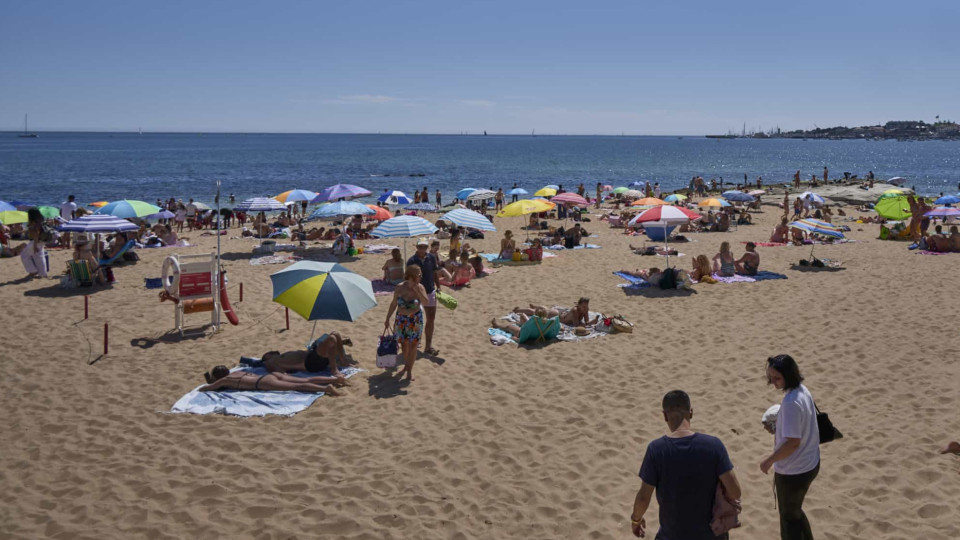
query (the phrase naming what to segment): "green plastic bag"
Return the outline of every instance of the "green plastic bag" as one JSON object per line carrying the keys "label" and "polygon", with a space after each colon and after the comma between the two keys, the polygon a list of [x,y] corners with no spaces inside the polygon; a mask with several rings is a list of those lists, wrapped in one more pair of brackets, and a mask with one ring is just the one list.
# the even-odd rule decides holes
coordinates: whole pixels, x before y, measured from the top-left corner
{"label": "green plastic bag", "polygon": [[455,298],[450,295],[438,290],[436,293],[436,298],[438,303],[450,310],[454,310],[458,307],[458,302]]}

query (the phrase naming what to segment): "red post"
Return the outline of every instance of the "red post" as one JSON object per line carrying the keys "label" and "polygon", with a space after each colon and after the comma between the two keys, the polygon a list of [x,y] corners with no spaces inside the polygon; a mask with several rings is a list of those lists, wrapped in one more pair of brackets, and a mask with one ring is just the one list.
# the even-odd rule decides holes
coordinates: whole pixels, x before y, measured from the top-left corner
{"label": "red post", "polygon": [[88,320],[89,310],[89,296],[85,294],[84,299],[84,320]]}
{"label": "red post", "polygon": [[103,353],[105,356],[108,352],[108,323],[104,322],[104,342]]}
{"label": "red post", "polygon": [[289,312],[289,308],[284,307],[286,308],[285,309],[286,330],[290,331]]}
{"label": "red post", "polygon": [[243,300],[243,282],[240,282],[239,287],[239,300],[237,301],[242,302]]}

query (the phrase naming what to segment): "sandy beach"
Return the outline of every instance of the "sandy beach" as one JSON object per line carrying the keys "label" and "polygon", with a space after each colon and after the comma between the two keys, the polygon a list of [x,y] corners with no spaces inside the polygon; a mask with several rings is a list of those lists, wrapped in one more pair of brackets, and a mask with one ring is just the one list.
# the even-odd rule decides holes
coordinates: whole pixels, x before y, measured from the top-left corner
{"label": "sandy beach", "polygon": [[[960,495],[960,458],[938,454],[941,445],[960,437],[960,364],[956,314],[958,254],[928,257],[906,249],[906,243],[876,241],[879,225],[850,223],[853,243],[815,246],[817,256],[844,261],[842,272],[798,272],[789,266],[810,254],[810,247],[759,247],[761,269],[784,273],[789,279],[747,283],[695,285],[695,292],[623,289],[613,271],[664,265],[663,258],[635,256],[626,246],[644,242],[592,217],[585,226],[601,249],[564,251],[536,266],[504,267],[452,294],[460,301],[457,311],[439,310],[435,342],[441,355],[419,359],[413,385],[392,383],[373,363],[389,297],[354,323],[319,323],[322,331],[336,330],[353,339],[352,358],[363,369],[342,397],[326,396],[293,417],[240,418],[218,415],[168,414],[174,402],[203,381],[202,374],[217,364],[236,365],[240,356],[304,347],[313,325],[293,313],[286,332],[283,308],[271,301],[270,275],[286,265],[250,265],[255,239],[238,238],[235,227],[223,241],[223,258],[240,324],[182,340],[174,331],[173,307],[144,286],[144,278],[160,277],[162,259],[171,253],[206,253],[215,249],[215,237],[186,233],[195,247],[139,250],[141,261],[118,268],[114,286],[64,291],[54,279],[25,281],[20,259],[0,259],[0,324],[7,332],[0,344],[0,378],[3,382],[0,457],[0,538],[292,538],[409,539],[536,538],[607,539],[630,537],[629,518],[645,445],[666,431],[659,408],[664,392],[683,388],[693,399],[693,428],[723,439],[744,489],[742,525],[731,538],[774,539],[779,531],[771,480],[758,466],[774,444],[759,422],[763,411],[782,397],[764,380],[765,359],[784,352],[797,358],[812,394],[846,437],[823,446],[822,469],[804,505],[818,539],[960,538],[956,501]],[[490,320],[528,302],[570,306],[580,296],[590,297],[592,310],[622,315],[637,325],[636,332],[535,348],[491,345],[487,332]],[[739,258],[745,241],[766,241],[782,212],[766,205],[751,224],[726,233],[691,234],[675,264],[686,269],[698,253],[712,257],[726,240]],[[342,262],[363,277],[378,278],[386,255],[365,254]],[[493,253],[504,229],[523,237],[519,219],[496,219],[498,231],[471,245]],[[52,269],[59,274],[70,251],[50,251]],[[110,353],[101,357],[104,322],[110,325]],[[649,538],[657,528],[656,504],[647,512]],[[208,316],[197,313],[186,320],[201,326]],[[90,318],[84,321],[84,294],[89,294]]]}

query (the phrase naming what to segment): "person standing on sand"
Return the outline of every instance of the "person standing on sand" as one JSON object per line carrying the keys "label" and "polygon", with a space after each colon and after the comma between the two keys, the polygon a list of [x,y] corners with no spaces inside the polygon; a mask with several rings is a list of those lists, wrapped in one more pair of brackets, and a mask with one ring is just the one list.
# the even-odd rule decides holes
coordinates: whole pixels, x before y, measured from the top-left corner
{"label": "person standing on sand", "polygon": [[802,508],[805,495],[820,469],[820,438],[813,396],[802,383],[803,379],[796,362],[791,356],[783,354],[767,358],[767,382],[785,393],[777,417],[775,437],[775,450],[759,464],[762,472],[768,475],[770,468],[774,469],[776,499],[779,507],[781,540],[812,540],[813,536],[809,522]]}
{"label": "person standing on sand", "polygon": [[596,188],[596,193],[595,208],[600,208],[601,204],[602,194],[602,183],[598,182]]}
{"label": "person standing on sand", "polygon": [[499,212],[503,207],[505,197],[502,188],[498,188],[498,189],[495,195],[495,204],[496,206],[495,211]]}
{"label": "person standing on sand", "polygon": [[416,252],[407,262],[408,267],[412,265],[418,266],[421,271],[420,279],[426,294],[426,300],[422,306],[426,319],[423,330],[425,342],[424,354],[435,356],[439,354],[439,350],[433,347],[432,343],[437,307],[436,294],[440,286],[440,275],[437,270],[441,267],[440,261],[433,255],[428,252],[429,244],[425,238],[417,242]]}
{"label": "person standing on sand", "polygon": [[825,185],[828,181],[828,168],[825,166],[823,170],[823,182]]}
{"label": "person standing on sand", "polygon": [[441,193],[439,189],[437,189],[435,194],[436,206],[438,209],[442,207],[442,197]]}
{"label": "person standing on sand", "polygon": [[794,188],[799,190],[800,188],[801,181],[800,179],[800,175],[801,171],[797,170],[794,176]]}
{"label": "person standing on sand", "polygon": [[644,538],[646,525],[644,516],[655,490],[659,509],[660,528],[655,538],[666,540],[712,540],[729,538],[726,532],[717,537],[710,528],[718,482],[722,485],[724,495],[731,504],[739,509],[741,489],[725,446],[718,438],[693,431],[691,424],[693,413],[689,396],[680,389],[666,393],[662,401],[662,412],[670,433],[649,443],[640,468],[641,487],[636,495],[630,520],[633,535]]}

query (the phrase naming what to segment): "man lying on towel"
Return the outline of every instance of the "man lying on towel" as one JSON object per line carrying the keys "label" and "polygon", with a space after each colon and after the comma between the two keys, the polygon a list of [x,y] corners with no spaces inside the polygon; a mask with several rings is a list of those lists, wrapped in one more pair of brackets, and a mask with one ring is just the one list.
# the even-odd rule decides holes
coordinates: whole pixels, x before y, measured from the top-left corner
{"label": "man lying on towel", "polygon": [[337,377],[317,377],[303,378],[276,372],[261,375],[244,371],[231,372],[226,366],[218,365],[210,372],[204,374],[208,384],[199,388],[201,392],[224,390],[271,391],[293,391],[311,393],[317,393],[321,392],[336,396],[341,394],[333,388],[334,384],[345,385],[346,381],[343,376]]}
{"label": "man lying on towel", "polygon": [[330,371],[334,379],[343,378],[339,370],[339,365],[344,363],[345,354],[344,349],[344,344],[351,344],[350,340],[344,340],[338,332],[332,332],[322,336],[316,340],[310,349],[284,352],[270,351],[262,355],[263,365],[268,371],[275,373],[287,373],[300,371],[311,372],[317,372]]}

